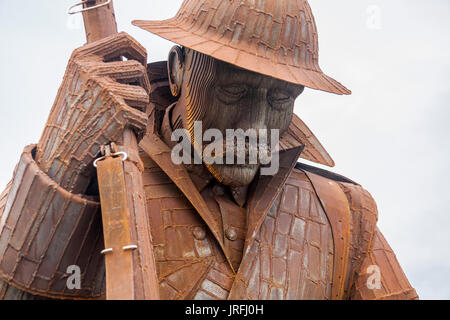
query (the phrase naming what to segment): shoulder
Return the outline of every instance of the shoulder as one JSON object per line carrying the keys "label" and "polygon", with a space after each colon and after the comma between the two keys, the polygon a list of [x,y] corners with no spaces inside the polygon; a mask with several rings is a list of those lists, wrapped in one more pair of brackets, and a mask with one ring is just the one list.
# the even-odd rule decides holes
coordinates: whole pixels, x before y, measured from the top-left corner
{"label": "shoulder", "polygon": [[[362,186],[356,182],[342,175],[326,170],[301,163],[297,163],[293,172],[300,172],[307,176],[322,202],[331,206],[337,205],[334,203],[328,203],[339,201],[336,199],[341,199],[341,203],[345,202],[349,209],[353,225],[364,225],[366,230],[360,231],[374,231],[378,218],[378,211],[376,202],[370,193]],[[292,177],[296,176],[294,173]]]}
{"label": "shoulder", "polygon": [[298,162],[295,167],[293,171],[302,172],[309,176],[313,176],[320,177],[321,180],[330,182],[327,185],[333,185],[332,182],[335,182],[343,191],[351,204],[357,204],[354,202],[359,202],[363,201],[369,203],[373,203],[374,207],[376,205],[375,201],[369,192],[362,186],[358,183],[342,175],[323,169]]}
{"label": "shoulder", "polygon": [[[366,253],[370,251],[373,246],[373,237],[377,228],[378,214],[377,205],[372,195],[359,184],[343,176],[329,171],[299,163],[298,162],[293,172],[293,176],[300,173],[308,178],[322,205],[330,223],[333,232],[333,236],[336,244],[335,248],[337,256],[342,256],[348,265],[347,272],[357,269]],[[343,241],[344,245],[339,246],[341,238]]]}

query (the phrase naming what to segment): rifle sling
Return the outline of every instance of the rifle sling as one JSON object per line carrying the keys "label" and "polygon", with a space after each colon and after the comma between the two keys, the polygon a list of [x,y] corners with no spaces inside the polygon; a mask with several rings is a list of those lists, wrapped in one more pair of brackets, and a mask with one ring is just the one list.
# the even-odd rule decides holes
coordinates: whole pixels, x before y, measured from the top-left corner
{"label": "rifle sling", "polygon": [[127,203],[126,190],[123,162],[120,157],[108,157],[98,163],[97,171],[100,195],[104,238],[105,246],[106,284],[107,300],[130,300],[134,298],[133,262],[132,251],[123,248],[134,244],[130,243],[131,239],[129,215]]}

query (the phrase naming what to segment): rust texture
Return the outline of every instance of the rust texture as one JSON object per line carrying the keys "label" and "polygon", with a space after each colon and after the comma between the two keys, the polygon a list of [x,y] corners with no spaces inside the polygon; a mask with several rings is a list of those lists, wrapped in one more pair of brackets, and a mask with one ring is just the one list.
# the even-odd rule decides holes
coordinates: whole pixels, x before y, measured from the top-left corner
{"label": "rust texture", "polygon": [[[295,99],[308,87],[338,94],[350,94],[347,89],[321,72],[318,63],[318,34],[308,2],[304,0],[186,0],[175,18],[163,21],[135,21],[136,25],[177,43],[166,61],[147,64],[146,49],[126,33],[109,34],[101,28],[86,36],[100,39],[74,51],[39,143],[25,148],[12,179],[0,197],[0,299],[115,299],[318,299],[327,300],[374,299],[418,299],[389,245],[377,226],[378,212],[374,199],[362,186],[340,175],[297,162],[299,157],[333,167],[334,162],[323,146],[300,118],[293,113]],[[279,149],[280,163],[278,172],[271,176],[260,175],[258,167],[254,175],[241,174],[239,166],[228,171],[202,164],[192,165],[174,164],[171,157],[173,143],[169,137],[176,128],[190,129],[193,120],[202,120],[211,127],[222,128],[235,120],[235,128],[279,128],[282,133]],[[66,287],[67,268],[77,264],[82,270],[81,290],[71,290]],[[99,163],[98,177],[93,164],[107,146],[128,153],[128,159],[108,157]],[[380,267],[380,288],[368,287],[370,265]],[[136,245],[135,250],[105,257],[100,251],[110,248],[115,252],[127,245]],[[102,13],[96,12],[85,18],[94,20]],[[223,172],[230,174],[223,180]]]}

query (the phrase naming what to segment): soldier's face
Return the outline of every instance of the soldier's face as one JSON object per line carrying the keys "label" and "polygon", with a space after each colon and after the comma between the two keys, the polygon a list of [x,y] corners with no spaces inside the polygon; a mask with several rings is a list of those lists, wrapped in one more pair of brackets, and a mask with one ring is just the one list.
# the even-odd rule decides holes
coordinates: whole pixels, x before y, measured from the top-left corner
{"label": "soldier's face", "polygon": [[[260,129],[267,129],[270,134],[270,129],[278,129],[280,138],[288,128],[292,120],[295,99],[305,90],[303,86],[296,85],[242,69],[227,63],[188,51],[186,58],[191,66],[191,73],[189,79],[185,78],[184,84],[190,86],[182,89],[189,93],[188,109],[190,118],[187,122],[202,121],[203,133],[208,129],[218,129],[225,138],[227,129],[241,129],[245,131],[253,128],[258,134]],[[236,186],[245,186],[252,182],[260,166],[259,159],[257,164],[225,164],[217,164],[207,165],[209,169],[219,181],[227,185]],[[247,144],[246,149],[247,153],[249,148]],[[270,136],[267,140],[270,144]],[[204,147],[208,144],[204,142]]]}

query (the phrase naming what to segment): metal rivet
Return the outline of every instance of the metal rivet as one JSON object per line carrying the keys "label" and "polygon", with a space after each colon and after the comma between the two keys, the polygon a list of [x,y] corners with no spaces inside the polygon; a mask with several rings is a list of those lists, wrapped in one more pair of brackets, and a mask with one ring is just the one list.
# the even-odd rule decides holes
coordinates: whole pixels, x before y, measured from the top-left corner
{"label": "metal rivet", "polygon": [[234,228],[230,228],[226,230],[226,237],[231,241],[235,241],[237,238],[237,233],[235,229]]}
{"label": "metal rivet", "polygon": [[195,229],[194,227],[193,234],[195,239],[198,240],[202,241],[203,240],[206,238],[206,234],[205,230],[201,227],[196,227]]}

